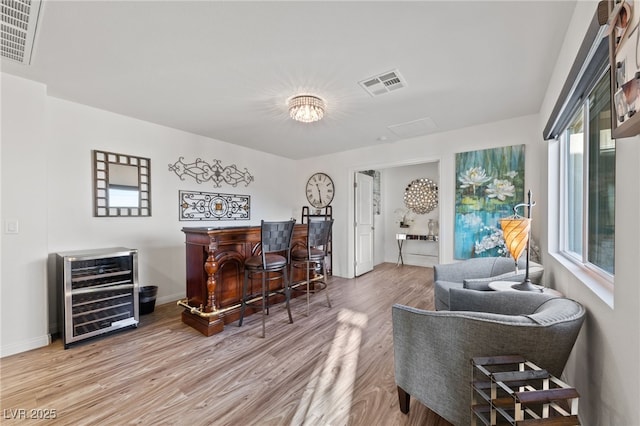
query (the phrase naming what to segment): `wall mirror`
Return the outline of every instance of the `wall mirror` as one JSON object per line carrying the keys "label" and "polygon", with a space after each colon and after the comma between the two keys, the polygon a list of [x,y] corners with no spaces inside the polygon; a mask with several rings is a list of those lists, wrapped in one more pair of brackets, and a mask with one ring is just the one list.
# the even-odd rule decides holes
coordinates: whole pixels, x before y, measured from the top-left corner
{"label": "wall mirror", "polygon": [[93,159],[94,173],[93,177],[94,187],[94,216],[98,217],[139,216],[151,216],[150,184],[150,159],[141,157],[94,150]]}
{"label": "wall mirror", "polygon": [[426,178],[419,178],[421,179],[416,179],[409,183],[405,191],[404,198],[405,207],[417,214],[425,214],[430,212],[438,206],[438,188],[435,182]]}

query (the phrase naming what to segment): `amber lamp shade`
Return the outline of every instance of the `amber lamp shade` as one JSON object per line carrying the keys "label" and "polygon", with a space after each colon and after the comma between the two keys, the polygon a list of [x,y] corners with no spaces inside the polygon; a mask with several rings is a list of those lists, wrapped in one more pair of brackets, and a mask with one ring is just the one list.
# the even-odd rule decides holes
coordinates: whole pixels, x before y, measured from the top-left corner
{"label": "amber lamp shade", "polygon": [[531,218],[516,217],[518,218],[505,218],[500,220],[506,247],[516,263],[527,246],[531,222]]}
{"label": "amber lamp shade", "polygon": [[512,285],[513,289],[525,291],[542,291],[541,287],[533,285],[529,277],[529,256],[528,247],[530,231],[531,219],[516,216],[500,220],[506,246],[514,260],[517,268],[518,260],[524,251],[527,250],[526,267],[525,277],[523,282]]}

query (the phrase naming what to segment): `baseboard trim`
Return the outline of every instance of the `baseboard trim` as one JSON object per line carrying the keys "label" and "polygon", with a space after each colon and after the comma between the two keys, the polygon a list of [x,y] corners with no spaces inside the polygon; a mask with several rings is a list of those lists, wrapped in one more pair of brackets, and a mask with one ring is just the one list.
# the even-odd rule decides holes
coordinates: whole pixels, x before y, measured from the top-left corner
{"label": "baseboard trim", "polygon": [[51,337],[48,333],[47,335],[36,337],[29,339],[0,346],[0,358],[24,352],[46,346],[51,343]]}
{"label": "baseboard trim", "polygon": [[160,297],[159,296],[156,300],[156,305],[164,304],[172,302],[177,302],[177,301],[185,298],[185,294],[183,293],[178,293],[180,294],[176,294]]}

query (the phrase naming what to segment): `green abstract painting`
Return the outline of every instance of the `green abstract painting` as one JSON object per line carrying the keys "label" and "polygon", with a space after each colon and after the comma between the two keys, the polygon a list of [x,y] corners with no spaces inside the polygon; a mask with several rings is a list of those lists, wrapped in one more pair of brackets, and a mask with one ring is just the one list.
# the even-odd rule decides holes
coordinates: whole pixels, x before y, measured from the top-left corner
{"label": "green abstract painting", "polygon": [[505,249],[499,222],[501,218],[511,216],[515,205],[524,202],[524,190],[525,144],[506,147],[466,152],[456,154],[456,185],[454,258],[459,259],[466,259],[474,257],[509,256]]}

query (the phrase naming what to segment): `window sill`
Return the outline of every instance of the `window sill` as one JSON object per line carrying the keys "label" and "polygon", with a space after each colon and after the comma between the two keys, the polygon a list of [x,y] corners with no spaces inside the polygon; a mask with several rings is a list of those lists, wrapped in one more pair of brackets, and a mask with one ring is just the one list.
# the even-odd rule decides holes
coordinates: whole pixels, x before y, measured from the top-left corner
{"label": "window sill", "polygon": [[588,288],[598,297],[611,308],[614,309],[614,289],[613,284],[593,271],[571,260],[560,253],[549,253],[549,254]]}

